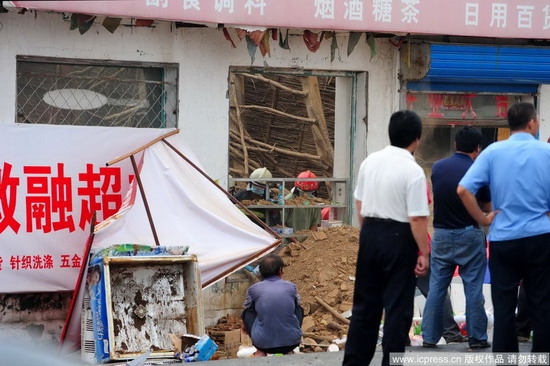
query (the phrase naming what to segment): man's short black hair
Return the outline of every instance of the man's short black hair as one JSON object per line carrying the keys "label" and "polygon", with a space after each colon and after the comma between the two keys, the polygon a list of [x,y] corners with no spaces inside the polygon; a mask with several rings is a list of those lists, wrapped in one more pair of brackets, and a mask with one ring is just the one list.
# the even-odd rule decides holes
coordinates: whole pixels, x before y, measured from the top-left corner
{"label": "man's short black hair", "polygon": [[458,130],[455,136],[456,150],[462,152],[466,153],[470,153],[474,152],[477,148],[482,146],[483,140],[483,136],[479,130],[474,127],[469,126],[465,126]]}
{"label": "man's short black hair", "polygon": [[413,111],[405,110],[393,113],[390,119],[388,131],[391,145],[402,148],[406,148],[412,144],[415,140],[420,139],[422,132],[422,123],[420,117]]}
{"label": "man's short black hair", "polygon": [[270,277],[279,275],[280,271],[284,266],[284,263],[281,257],[275,254],[269,254],[263,258],[259,264],[259,268],[261,276],[265,279]]}
{"label": "man's short black hair", "polygon": [[532,103],[521,102],[513,105],[509,108],[507,116],[509,126],[511,131],[516,131],[525,129],[529,121],[537,118],[537,113],[535,108]]}

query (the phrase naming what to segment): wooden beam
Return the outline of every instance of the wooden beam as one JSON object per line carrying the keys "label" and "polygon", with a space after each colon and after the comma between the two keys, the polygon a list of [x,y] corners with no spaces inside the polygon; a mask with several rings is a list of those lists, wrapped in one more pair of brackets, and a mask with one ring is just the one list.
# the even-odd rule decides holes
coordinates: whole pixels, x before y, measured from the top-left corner
{"label": "wooden beam", "polygon": [[243,150],[245,176],[248,176],[249,172],[249,163],[247,147],[245,140],[245,129],[244,124],[242,119],[237,95],[237,90],[236,79],[235,74],[231,73],[230,76],[230,99],[235,112],[235,121],[239,130],[239,137],[241,144],[242,152]]}
{"label": "wooden beam", "polygon": [[323,106],[319,89],[318,78],[314,76],[310,76],[301,78],[302,86],[305,92],[307,90],[306,107],[308,116],[316,120],[318,124],[312,125],[312,131],[318,154],[331,168],[332,171],[334,156],[334,151],[328,131],[327,123],[324,115]]}
{"label": "wooden beam", "polygon": [[263,106],[253,105],[240,105],[239,107],[242,109],[253,109],[262,111],[268,113],[279,115],[288,118],[294,119],[303,122],[312,124],[318,122],[315,120],[317,119],[298,116],[286,113],[273,108]]}
{"label": "wooden beam", "polygon": [[303,337],[306,337],[311,338],[317,341],[326,341],[324,340],[331,342],[338,337],[334,336],[328,336],[318,335],[312,332],[303,332]]}
{"label": "wooden beam", "polygon": [[[277,109],[278,105],[279,92],[279,88],[273,87],[273,92],[271,101],[271,105],[270,107],[274,109]],[[269,119],[269,123],[268,123],[266,135],[265,140],[266,143],[270,143],[271,133],[272,123],[274,122],[275,116],[276,115],[271,115]],[[275,81],[279,81],[280,76],[276,76],[277,80]]]}
{"label": "wooden beam", "polygon": [[179,133],[179,129],[170,132],[164,135],[157,138],[145,145],[127,154],[117,158],[111,161],[106,163],[106,167],[114,164],[131,156],[136,154],[141,151],[142,151],[156,143],[166,138],[176,134]]}
{"label": "wooden beam", "polygon": [[242,73],[239,75],[241,75],[258,80],[259,80],[272,85],[278,88],[297,95],[305,96],[307,93],[302,90],[298,90],[290,88],[278,82],[264,77],[264,76],[246,73]]}
{"label": "wooden beam", "polygon": [[324,301],[317,296],[315,296],[315,300],[327,310],[340,321],[346,324],[350,324],[350,320],[342,316],[333,308]]}
{"label": "wooden beam", "polygon": [[[305,153],[302,153],[286,149],[276,147],[262,142],[249,137],[244,138],[250,143],[257,145],[264,148],[267,152],[274,151],[286,155],[318,161],[321,158],[318,156]],[[230,129],[230,133],[238,136],[238,132],[234,131],[235,130]],[[319,163],[323,166],[325,164]]]}
{"label": "wooden beam", "polygon": [[[239,148],[240,146],[235,142],[231,142],[229,147],[230,151],[230,153],[236,156],[241,159],[243,159],[243,156],[241,152],[235,146],[236,144]],[[254,169],[261,168],[262,166],[257,162],[250,158],[249,157],[249,162],[250,166]],[[250,150],[250,146],[246,149]]]}

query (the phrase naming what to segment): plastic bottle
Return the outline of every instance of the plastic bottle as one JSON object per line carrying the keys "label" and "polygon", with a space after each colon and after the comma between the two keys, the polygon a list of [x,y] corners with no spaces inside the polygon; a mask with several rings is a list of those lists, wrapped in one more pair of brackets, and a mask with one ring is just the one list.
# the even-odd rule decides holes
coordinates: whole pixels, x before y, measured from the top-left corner
{"label": "plastic bottle", "polygon": [[284,202],[284,189],[282,184],[278,184],[278,202],[281,206]]}

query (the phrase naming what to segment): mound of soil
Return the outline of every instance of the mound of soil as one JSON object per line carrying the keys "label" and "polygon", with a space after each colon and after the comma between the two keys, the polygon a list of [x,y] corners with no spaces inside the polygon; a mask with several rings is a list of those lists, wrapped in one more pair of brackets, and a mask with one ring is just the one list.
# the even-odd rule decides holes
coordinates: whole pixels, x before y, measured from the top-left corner
{"label": "mound of soil", "polygon": [[[339,314],[351,309],[352,305],[359,234],[359,230],[351,226],[331,227],[314,233],[302,243],[293,243],[282,249],[280,253],[286,265],[284,270],[283,279],[296,283],[306,315],[304,332],[308,333],[313,332],[321,336],[331,335],[338,339],[347,332],[347,325],[332,314],[316,300],[316,297],[321,299]],[[335,323],[342,326],[342,329],[333,329],[338,327],[331,323]]]}

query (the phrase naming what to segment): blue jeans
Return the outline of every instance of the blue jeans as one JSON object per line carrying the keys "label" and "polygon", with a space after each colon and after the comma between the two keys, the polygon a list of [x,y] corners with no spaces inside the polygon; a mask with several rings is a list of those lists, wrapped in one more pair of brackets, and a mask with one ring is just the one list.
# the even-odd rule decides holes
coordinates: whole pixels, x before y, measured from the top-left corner
{"label": "blue jeans", "polygon": [[432,242],[430,288],[423,315],[422,324],[422,332],[424,342],[437,344],[443,333],[443,303],[456,267],[459,266],[459,273],[463,282],[466,301],[466,324],[470,345],[487,339],[487,318],[484,307],[484,297],[482,291],[487,260],[486,255],[485,235],[481,229],[471,226],[461,229],[443,229],[435,228],[435,233]]}

